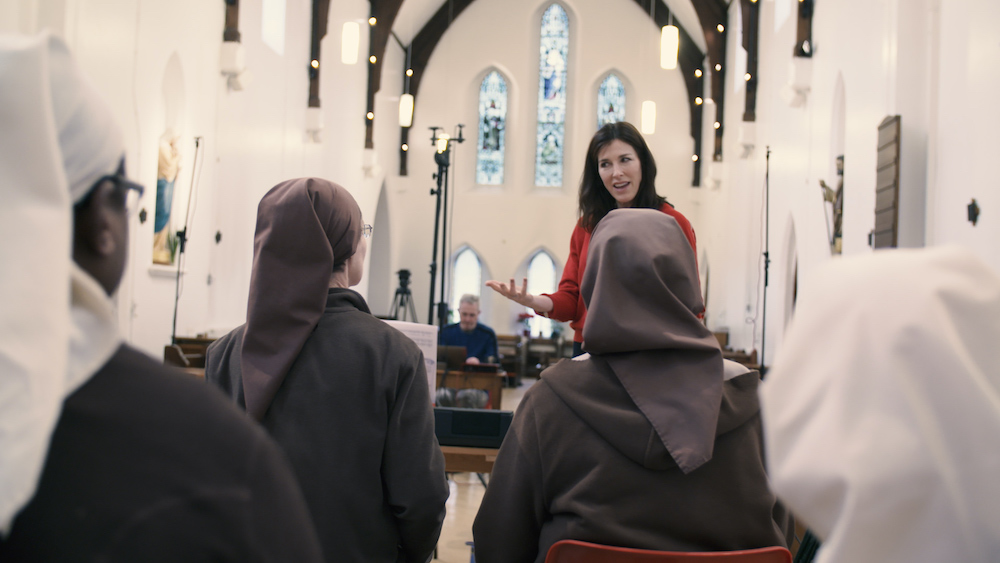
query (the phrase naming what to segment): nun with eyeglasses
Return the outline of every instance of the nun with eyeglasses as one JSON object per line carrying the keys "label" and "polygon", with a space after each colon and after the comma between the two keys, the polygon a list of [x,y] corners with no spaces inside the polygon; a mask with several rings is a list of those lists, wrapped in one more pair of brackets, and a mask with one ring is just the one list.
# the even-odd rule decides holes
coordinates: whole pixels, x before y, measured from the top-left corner
{"label": "nun with eyeglasses", "polygon": [[321,561],[319,545],[302,494],[279,447],[220,393],[124,344],[116,326],[115,293],[126,267],[129,213],[143,189],[126,176],[123,139],[109,108],[74,63],[64,42],[45,33],[37,36],[0,35],[0,195],[0,413],[0,562],[62,562],[66,561],[149,562],[187,561],[240,562]]}

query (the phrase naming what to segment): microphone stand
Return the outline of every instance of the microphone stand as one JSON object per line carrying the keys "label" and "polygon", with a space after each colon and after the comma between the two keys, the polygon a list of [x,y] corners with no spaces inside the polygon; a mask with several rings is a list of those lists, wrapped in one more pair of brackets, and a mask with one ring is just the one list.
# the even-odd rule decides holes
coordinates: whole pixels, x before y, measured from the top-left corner
{"label": "microphone stand", "polygon": [[188,239],[188,224],[191,210],[191,206],[196,194],[196,173],[200,149],[200,145],[202,137],[199,136],[194,138],[195,144],[195,150],[192,167],[191,189],[188,200],[183,229],[177,232],[178,241],[177,270],[175,280],[175,295],[172,326],[171,343],[173,345],[177,344],[176,329],[180,290],[180,281],[183,259],[186,248],[186,243]]}
{"label": "microphone stand", "polygon": [[[441,279],[440,294],[440,300],[437,304],[437,318],[439,327],[443,328],[447,324],[448,306],[446,299],[446,284],[445,279],[448,241],[447,236],[447,186],[452,142],[464,143],[463,130],[464,125],[458,124],[458,138],[447,138],[443,147],[439,147],[434,156],[439,171],[431,176],[436,180],[436,189],[430,190],[430,194],[436,196],[435,219],[433,240],[432,261],[430,265],[430,273],[431,277],[429,303],[428,324],[434,325],[435,295],[438,265],[439,237],[440,232]],[[442,139],[437,132],[441,127],[430,127],[432,134],[431,142],[433,146],[438,146],[438,141]]]}
{"label": "microphone stand", "polygon": [[765,189],[765,248],[763,253],[764,261],[764,279],[763,300],[762,323],[761,356],[759,361],[761,378],[765,375],[767,370],[764,363],[764,358],[766,331],[766,310],[769,264],[770,262],[769,255],[769,159],[771,150],[767,145],[766,150]]}

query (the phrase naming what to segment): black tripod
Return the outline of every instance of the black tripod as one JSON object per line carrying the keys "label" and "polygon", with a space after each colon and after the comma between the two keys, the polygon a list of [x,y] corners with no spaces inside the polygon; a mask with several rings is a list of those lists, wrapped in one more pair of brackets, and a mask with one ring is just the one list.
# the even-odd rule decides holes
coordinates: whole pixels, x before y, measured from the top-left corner
{"label": "black tripod", "polygon": [[[437,313],[438,325],[442,328],[448,324],[448,304],[446,300],[445,265],[448,256],[447,227],[447,187],[448,169],[450,165],[451,142],[463,143],[464,139],[462,132],[464,125],[458,124],[458,138],[450,138],[446,135],[439,137],[437,132],[441,127],[429,127],[432,131],[432,145],[436,146],[435,161],[438,166],[438,172],[432,176],[437,182],[437,188],[431,190],[430,194],[436,196],[436,202],[432,260],[430,267],[431,276],[429,306],[428,324],[434,324],[434,306],[438,259],[439,242],[439,231],[441,235],[440,253],[442,262],[440,296]],[[444,215],[442,219],[442,209],[444,209]]]}
{"label": "black tripod", "polygon": [[412,295],[409,289],[411,271],[404,269],[397,272],[399,279],[399,286],[396,291],[390,311],[389,315],[392,319],[406,321],[408,312],[411,317],[413,322],[417,322],[417,317],[412,299]]}

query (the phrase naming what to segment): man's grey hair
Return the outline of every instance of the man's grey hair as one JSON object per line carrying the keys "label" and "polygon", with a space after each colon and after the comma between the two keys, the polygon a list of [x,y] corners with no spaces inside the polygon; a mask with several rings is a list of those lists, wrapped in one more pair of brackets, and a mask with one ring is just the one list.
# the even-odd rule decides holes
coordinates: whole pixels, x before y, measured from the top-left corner
{"label": "man's grey hair", "polygon": [[467,303],[476,306],[479,310],[480,300],[479,296],[472,294],[465,294],[460,298],[459,305]]}

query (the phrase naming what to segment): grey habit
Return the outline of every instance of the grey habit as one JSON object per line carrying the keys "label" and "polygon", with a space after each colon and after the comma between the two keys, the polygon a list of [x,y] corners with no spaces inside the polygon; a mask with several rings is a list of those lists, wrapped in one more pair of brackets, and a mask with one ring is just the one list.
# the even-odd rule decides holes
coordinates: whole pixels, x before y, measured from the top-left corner
{"label": "grey habit", "polygon": [[[263,198],[259,211],[248,323],[215,342],[208,350],[206,376],[238,398],[245,395],[247,405],[256,404],[263,425],[287,453],[308,503],[327,561],[388,562],[427,562],[440,534],[448,492],[443,459],[434,434],[433,417],[422,353],[409,338],[372,316],[363,298],[353,290],[324,287],[309,278],[316,271],[328,281],[333,266],[343,262],[337,252],[343,237],[351,238],[350,253],[356,248],[362,225],[355,201],[343,188],[322,180],[304,179],[282,183]],[[258,382],[248,386],[246,364],[250,346],[258,346],[256,364],[267,367]],[[281,360],[259,356],[263,348],[254,342],[265,342],[270,350],[295,350],[286,372],[280,373]],[[287,245],[321,248],[320,260],[306,251],[301,262]],[[300,301],[284,311],[274,308],[278,297]],[[315,319],[308,331],[277,331],[273,327],[307,327],[311,317]],[[255,317],[269,320],[257,326],[258,336],[251,337]],[[268,256],[282,263],[268,263]]]}
{"label": "grey habit", "polygon": [[659,550],[716,551],[786,545],[790,522],[769,488],[764,466],[757,390],[758,372],[724,363],[716,341],[697,316],[703,308],[693,252],[676,220],[656,210],[613,210],[595,227],[581,289],[589,311],[583,346],[591,354],[548,368],[525,396],[501,448],[473,529],[478,563],[543,561],[550,546],[561,539],[575,539],[610,545]]}

